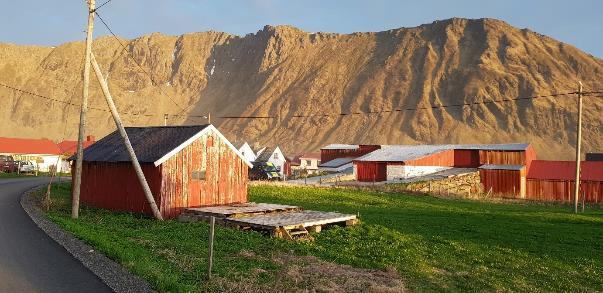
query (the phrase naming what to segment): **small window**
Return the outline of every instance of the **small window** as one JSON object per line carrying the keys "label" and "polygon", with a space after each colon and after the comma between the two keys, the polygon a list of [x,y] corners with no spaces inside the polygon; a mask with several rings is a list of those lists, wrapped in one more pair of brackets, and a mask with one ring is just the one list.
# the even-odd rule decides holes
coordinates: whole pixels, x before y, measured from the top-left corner
{"label": "small window", "polygon": [[274,159],[279,159],[278,153],[274,153],[273,156]]}
{"label": "small window", "polygon": [[197,180],[205,180],[206,176],[206,171],[197,170],[192,172],[192,179]]}

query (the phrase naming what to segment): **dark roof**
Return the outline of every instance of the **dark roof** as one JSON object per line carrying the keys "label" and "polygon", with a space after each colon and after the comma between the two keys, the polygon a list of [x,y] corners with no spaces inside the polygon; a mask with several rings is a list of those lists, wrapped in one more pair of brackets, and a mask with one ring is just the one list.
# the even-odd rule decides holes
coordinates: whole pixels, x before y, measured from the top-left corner
{"label": "dark roof", "polygon": [[[153,163],[160,159],[170,152],[207,127],[209,125],[197,125],[193,126],[172,126],[150,127],[126,127],[125,129],[139,162],[149,163]],[[115,131],[97,142],[93,144],[84,151],[84,161],[93,162],[129,162],[130,158],[119,133]],[[74,160],[76,156],[72,156],[69,160]]]}
{"label": "dark roof", "polygon": [[257,156],[255,161],[258,162],[268,162],[272,154],[273,154],[276,149],[276,147],[266,147],[265,150],[264,150]]}
{"label": "dark roof", "polygon": [[587,153],[586,156],[586,161],[603,161],[603,153]]}
{"label": "dark roof", "polygon": [[350,163],[355,159],[353,158],[337,158],[321,164],[320,163],[319,167],[324,168],[337,168]]}

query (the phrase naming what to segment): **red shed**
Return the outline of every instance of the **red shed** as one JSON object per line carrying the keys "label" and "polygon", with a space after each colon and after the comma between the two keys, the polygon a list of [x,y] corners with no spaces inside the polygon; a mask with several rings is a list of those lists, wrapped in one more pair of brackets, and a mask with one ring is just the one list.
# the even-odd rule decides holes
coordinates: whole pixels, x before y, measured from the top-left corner
{"label": "red shed", "polygon": [[[184,208],[247,202],[247,190],[248,168],[252,166],[233,145],[212,125],[201,125],[197,126],[127,127],[126,130],[163,218],[173,218],[179,215]],[[81,192],[81,202],[85,205],[113,210],[152,214],[120,136],[116,131],[87,148],[84,153]]]}
{"label": "red shed", "polygon": [[522,165],[492,165],[483,165],[479,167],[480,179],[485,191],[495,196],[518,198],[526,198],[526,168]]}
{"label": "red shed", "polygon": [[[561,201],[569,202],[573,201],[575,181],[575,161],[554,161],[534,160],[527,175],[527,197],[534,200]],[[603,161],[583,161],[581,164],[581,179],[580,194],[585,196],[585,201],[593,203],[603,203]]]}

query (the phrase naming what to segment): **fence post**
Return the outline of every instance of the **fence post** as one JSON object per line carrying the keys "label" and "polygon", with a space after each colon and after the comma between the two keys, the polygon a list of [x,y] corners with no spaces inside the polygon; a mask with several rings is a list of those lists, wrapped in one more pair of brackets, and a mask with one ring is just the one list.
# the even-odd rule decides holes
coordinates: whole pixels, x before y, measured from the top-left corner
{"label": "fence post", "polygon": [[211,216],[213,217],[210,217],[209,238],[208,257],[208,268],[207,277],[208,281],[211,277],[211,275],[213,264],[213,251],[214,237],[215,221],[215,217]]}

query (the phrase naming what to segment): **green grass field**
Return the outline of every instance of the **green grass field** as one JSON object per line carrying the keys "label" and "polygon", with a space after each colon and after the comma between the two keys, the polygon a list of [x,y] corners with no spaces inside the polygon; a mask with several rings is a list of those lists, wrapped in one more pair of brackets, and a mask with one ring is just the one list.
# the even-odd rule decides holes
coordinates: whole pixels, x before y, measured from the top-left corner
{"label": "green grass field", "polygon": [[[539,204],[495,203],[353,190],[258,186],[250,188],[250,201],[293,204],[310,209],[360,214],[361,224],[351,228],[332,228],[315,235],[314,242],[291,242],[263,237],[257,233],[218,228],[216,232],[215,273],[219,280],[234,282],[251,282],[262,288],[273,288],[275,282],[282,282],[279,273],[283,266],[270,257],[278,254],[311,255],[327,261],[357,267],[398,271],[410,291],[603,291],[603,210],[591,209],[580,215],[571,214],[568,206]],[[135,215],[84,208],[78,221],[69,218],[69,185],[62,185],[54,189],[55,208],[47,214],[52,220],[149,281],[161,292],[180,292],[204,290],[215,291],[225,290],[222,283],[204,281],[206,266],[207,225],[203,223],[183,224],[172,221],[158,222]]]}

